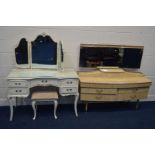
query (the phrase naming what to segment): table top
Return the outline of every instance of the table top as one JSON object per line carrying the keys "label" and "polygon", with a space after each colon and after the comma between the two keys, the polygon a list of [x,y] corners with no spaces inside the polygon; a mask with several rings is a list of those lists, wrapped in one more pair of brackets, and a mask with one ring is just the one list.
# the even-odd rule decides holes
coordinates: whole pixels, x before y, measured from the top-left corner
{"label": "table top", "polygon": [[73,78],[78,78],[78,76],[76,72],[74,71],[60,71],[49,69],[23,69],[19,68],[21,69],[16,68],[18,69],[13,69],[8,76],[7,79],[29,79],[44,78],[54,78],[58,79]]}
{"label": "table top", "polygon": [[142,83],[150,83],[150,84],[152,83],[151,80],[146,77],[143,73],[137,72],[131,72],[127,71],[121,72],[104,72],[97,70],[98,71],[84,72],[79,72],[79,78],[81,83],[86,83],[103,84],[125,84]]}

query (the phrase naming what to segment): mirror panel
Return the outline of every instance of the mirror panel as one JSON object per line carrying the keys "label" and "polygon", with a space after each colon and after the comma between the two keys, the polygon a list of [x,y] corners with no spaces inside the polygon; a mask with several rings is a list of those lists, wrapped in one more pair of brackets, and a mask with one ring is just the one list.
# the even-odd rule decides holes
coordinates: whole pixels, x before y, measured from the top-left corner
{"label": "mirror panel", "polygon": [[32,45],[32,64],[36,64],[51,65],[56,65],[57,63],[57,43],[52,40],[50,36],[44,36],[40,35],[31,43]]}
{"label": "mirror panel", "polygon": [[19,65],[24,64],[28,64],[28,43],[25,38],[22,38],[19,43],[18,47],[16,49],[15,47],[15,51],[16,63]]}
{"label": "mirror panel", "polygon": [[94,44],[96,45],[90,44],[90,45],[85,44],[83,45],[85,46],[81,45],[80,50],[80,58],[79,65],[80,67],[95,68],[98,66],[115,66],[125,68],[134,68],[136,69],[140,68],[141,64],[142,57],[143,53],[143,46],[134,46],[110,45],[100,45]]}

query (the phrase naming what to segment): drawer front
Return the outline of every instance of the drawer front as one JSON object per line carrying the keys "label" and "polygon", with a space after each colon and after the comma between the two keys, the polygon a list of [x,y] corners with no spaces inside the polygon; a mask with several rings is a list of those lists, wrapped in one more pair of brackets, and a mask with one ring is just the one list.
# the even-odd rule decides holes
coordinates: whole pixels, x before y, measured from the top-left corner
{"label": "drawer front", "polygon": [[123,87],[122,89],[118,89],[118,94],[130,94],[134,93],[135,94],[137,90],[136,88],[124,89]]}
{"label": "drawer front", "polygon": [[64,87],[77,87],[78,85],[78,80],[74,79],[66,79],[61,81],[61,86]]}
{"label": "drawer front", "polygon": [[132,100],[141,99],[147,98],[149,90],[150,89],[146,87],[144,88],[138,88],[124,89],[119,89],[118,92],[118,101],[128,100]]}
{"label": "drawer front", "polygon": [[29,89],[25,88],[9,88],[8,91],[8,95],[18,95],[16,96],[21,95],[28,95],[29,93]]}
{"label": "drawer front", "polygon": [[117,97],[117,95],[105,95],[91,94],[81,94],[80,97],[81,100],[84,101],[116,101]]}
{"label": "drawer front", "polygon": [[67,87],[68,88],[64,87],[62,88],[60,88],[60,92],[61,94],[70,93],[74,93],[78,92],[78,88],[76,87],[69,87],[71,88]]}
{"label": "drawer front", "polygon": [[125,94],[121,93],[123,94],[118,94],[117,97],[117,101],[122,101],[135,100],[137,99],[136,93],[125,93],[127,94],[123,93]]}
{"label": "drawer front", "polygon": [[97,89],[93,88],[95,89],[91,88],[81,88],[81,93],[90,93],[95,94],[93,93],[98,94],[117,94],[117,89],[101,89],[99,88],[100,89],[95,88]]}
{"label": "drawer front", "polygon": [[32,80],[30,85],[32,86],[30,87],[41,86],[51,86],[49,85],[54,86],[58,86],[59,85],[59,81],[55,79],[34,79],[36,80]]}
{"label": "drawer front", "polygon": [[136,94],[137,99],[144,99],[148,97],[149,89],[150,88],[138,88]]}
{"label": "drawer front", "polygon": [[20,81],[12,80],[10,81],[8,81],[8,87],[28,87],[28,82],[24,80],[18,80]]}

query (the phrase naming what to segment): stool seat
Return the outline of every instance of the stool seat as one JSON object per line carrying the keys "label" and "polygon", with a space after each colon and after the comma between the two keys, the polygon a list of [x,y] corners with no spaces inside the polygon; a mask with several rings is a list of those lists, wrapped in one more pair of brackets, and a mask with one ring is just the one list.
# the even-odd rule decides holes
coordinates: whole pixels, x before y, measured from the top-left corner
{"label": "stool seat", "polygon": [[31,99],[34,100],[51,100],[54,99],[52,100],[58,99],[58,95],[56,91],[43,91],[41,92],[33,92],[32,95]]}
{"label": "stool seat", "polygon": [[33,121],[34,120],[36,119],[36,105],[37,103],[35,102],[40,101],[50,101],[54,102],[54,116],[56,120],[57,118],[56,112],[58,104],[58,103],[57,99],[58,101],[58,93],[55,91],[36,91],[38,92],[33,92],[31,98],[32,102],[32,106],[34,113]]}

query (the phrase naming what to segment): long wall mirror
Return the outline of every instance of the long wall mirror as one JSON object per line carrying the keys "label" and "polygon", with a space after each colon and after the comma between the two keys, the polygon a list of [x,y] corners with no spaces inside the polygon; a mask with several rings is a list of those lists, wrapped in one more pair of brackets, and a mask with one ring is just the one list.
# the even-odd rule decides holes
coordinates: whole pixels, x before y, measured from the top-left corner
{"label": "long wall mirror", "polygon": [[80,58],[79,65],[80,67],[89,68],[95,68],[98,66],[115,66],[123,68],[132,68],[139,69],[141,65],[141,61],[143,53],[143,46],[136,46],[118,45],[109,45],[91,44],[81,44],[80,49]]}

